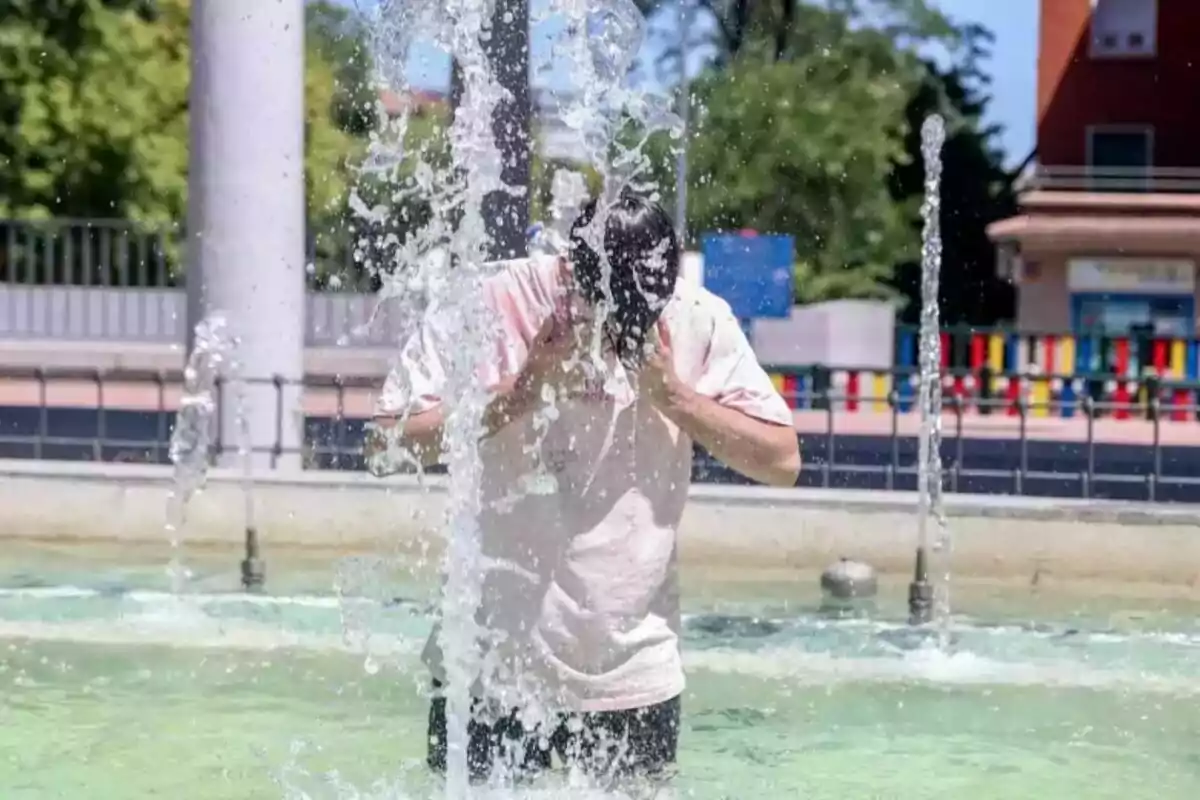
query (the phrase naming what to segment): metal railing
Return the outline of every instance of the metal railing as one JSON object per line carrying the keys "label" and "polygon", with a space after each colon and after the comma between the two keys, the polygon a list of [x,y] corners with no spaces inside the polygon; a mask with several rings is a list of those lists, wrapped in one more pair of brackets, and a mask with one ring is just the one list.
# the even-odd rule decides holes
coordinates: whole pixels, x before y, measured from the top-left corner
{"label": "metal railing", "polygon": [[[1151,414],[1163,416],[1173,422],[1197,421],[1193,408],[1200,399],[1200,381],[1168,378],[1148,369],[1139,376],[1111,373],[1047,374],[1035,369],[1023,372],[996,372],[986,365],[980,368],[946,368],[941,371],[943,395],[961,406],[963,413],[982,417],[1017,417],[1024,413],[1036,420],[1068,422],[1086,416],[1114,421],[1148,419]],[[823,410],[827,405],[848,417],[895,412],[904,415],[915,410],[919,375],[914,367],[896,367],[884,370],[832,368],[818,365],[804,368],[767,368],[777,387],[797,411]]]}
{"label": "metal railing", "polygon": [[[0,283],[11,285],[133,289],[176,288],[184,285],[185,239],[181,225],[140,223],[131,220],[54,218],[43,220],[0,219]],[[309,230],[306,251],[308,286],[313,291],[358,291],[371,289],[371,280],[359,266],[366,254],[357,252],[352,232]]]}
{"label": "metal railing", "polygon": [[[42,221],[0,220],[0,338],[13,340],[84,341],[109,344],[176,345],[185,342],[187,319],[184,286],[184,241],[179,225],[145,225],[125,220],[54,219]],[[368,327],[376,306],[371,278],[360,266],[364,258],[387,263],[380,253],[356,252],[350,237],[335,233],[309,235],[306,345],[325,348],[342,343],[371,347],[394,344],[398,325],[385,308]]]}
{"label": "metal railing", "polygon": [[129,288],[173,287],[181,284],[181,240],[177,226],[152,226],[125,220],[104,220],[51,219],[42,221],[0,220],[0,281],[7,284]]}
{"label": "metal railing", "polygon": [[[165,464],[169,463],[169,444],[184,379],[180,371],[41,369],[0,368],[0,458]],[[303,382],[306,403],[304,443],[299,450],[307,469],[362,469],[361,446],[363,424],[369,416],[369,395],[380,382],[370,379],[307,377]],[[274,457],[298,452],[282,446],[282,418],[278,418],[273,445],[251,450]],[[239,449],[237,445],[223,441],[215,424],[211,458]],[[273,384],[282,407],[282,389],[295,384],[275,376],[247,381],[252,384]],[[217,380],[215,419],[228,394],[224,383]]]}
{"label": "metal railing", "polygon": [[[1163,404],[1161,396],[1173,396],[1182,388],[1166,381],[1141,393],[1143,400],[1122,404],[1085,395],[1074,401],[1077,413],[1067,420],[1041,416],[1044,404],[1020,394],[1016,399],[946,396],[942,448],[947,491],[1200,503],[1200,406],[1195,401],[1200,384],[1186,387],[1192,399],[1181,406]],[[113,462],[166,463],[181,375],[168,373],[31,370],[0,370],[0,457]],[[894,390],[883,397],[864,396],[859,400],[884,409],[876,413],[846,412],[848,400],[843,390],[809,381],[788,392],[806,463],[799,486],[911,491],[916,485],[917,419]],[[306,469],[362,470],[362,426],[370,414],[375,381],[326,379],[303,382],[305,430],[301,452]],[[693,475],[700,481],[743,482],[697,449]],[[279,437],[268,451],[277,455],[285,452]],[[216,440],[214,458],[230,445]],[[279,389],[286,385],[281,379],[269,378]]]}
{"label": "metal railing", "polygon": [[[1154,374],[1175,379],[1200,380],[1200,340],[1195,336],[1180,336],[1156,333],[1151,326],[1142,326],[1122,334],[1084,330],[1067,331],[1061,330],[1017,331],[1008,328],[953,325],[941,330],[943,368],[969,370],[979,375],[986,368],[994,374],[1017,374],[1068,377],[1074,381],[1109,375],[1115,380]],[[893,364],[899,368],[915,367],[918,355],[918,330],[916,326],[901,324],[896,326]]]}
{"label": "metal railing", "polygon": [[[57,219],[37,222],[0,220],[0,337],[16,340],[79,341],[106,343],[181,344],[186,340],[186,300],[183,288],[183,242],[178,226],[150,226],[122,220],[81,220]],[[384,311],[372,326],[365,325],[375,311],[376,297],[362,290],[367,282],[348,247],[314,237],[310,242],[310,263],[324,262],[309,275],[306,345],[325,348],[349,340],[354,346],[394,345],[397,322]]]}
{"label": "metal railing", "polygon": [[[154,345],[180,345],[186,340],[187,319],[182,270],[184,241],[177,225],[148,225],[122,220],[53,219],[44,221],[0,220],[0,338],[9,340]],[[983,363],[1016,371],[1036,362],[1047,373],[1110,371],[1122,374],[1147,366],[1200,378],[1200,344],[1195,337],[1155,337],[1145,332],[1120,337],[1084,331],[1019,332],[1007,329],[954,326],[944,330],[943,350],[949,366],[978,368]],[[310,237],[309,257],[313,266],[306,309],[306,344],[311,347],[352,346],[395,346],[400,323],[386,306],[373,320],[377,302],[361,263],[389,263],[388,253],[358,251],[349,233],[335,231]],[[896,328],[894,363],[902,368],[916,363],[916,330],[901,324]],[[381,237],[379,247],[390,246]]]}
{"label": "metal railing", "polygon": [[1020,191],[1059,191],[1118,192],[1195,193],[1200,192],[1200,169],[1175,167],[1116,167],[1039,165],[1019,179],[1017,187]]}
{"label": "metal railing", "polygon": [[[60,343],[82,342],[101,345],[183,345],[186,340],[187,315],[184,289],[159,287],[144,289],[98,287],[14,285],[0,284],[0,340]],[[376,314],[377,298],[372,293],[309,291],[306,298],[306,347],[370,347],[395,346],[402,325],[386,305]]]}

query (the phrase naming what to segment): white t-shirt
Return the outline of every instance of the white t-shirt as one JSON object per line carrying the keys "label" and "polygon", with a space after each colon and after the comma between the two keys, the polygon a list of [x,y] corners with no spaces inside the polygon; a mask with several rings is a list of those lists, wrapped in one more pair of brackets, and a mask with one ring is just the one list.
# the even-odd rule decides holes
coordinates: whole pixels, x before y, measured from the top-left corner
{"label": "white t-shirt", "polygon": [[[483,480],[482,548],[490,566],[485,576],[479,622],[489,634],[489,662],[502,670],[493,682],[530,688],[562,707],[583,711],[625,710],[663,702],[683,692],[684,678],[679,647],[680,623],[675,541],[688,492],[692,463],[692,441],[644,399],[640,401],[625,371],[616,364],[607,380],[595,380],[578,396],[556,402],[557,416],[545,426],[545,415],[531,414],[482,442]],[[790,427],[793,415],[758,362],[728,304],[705,290],[680,282],[662,315],[669,329],[676,373],[698,393],[755,417]],[[565,289],[560,264],[554,257],[514,261],[485,284],[486,300],[499,315],[500,333],[493,363],[481,367],[481,379],[491,381],[520,372],[532,341]],[[451,346],[431,323],[407,344],[379,399],[379,415],[423,412],[439,405],[445,375],[439,355]],[[435,678],[443,678],[435,633],[424,653]],[[556,487],[551,493],[527,491],[531,474]]]}

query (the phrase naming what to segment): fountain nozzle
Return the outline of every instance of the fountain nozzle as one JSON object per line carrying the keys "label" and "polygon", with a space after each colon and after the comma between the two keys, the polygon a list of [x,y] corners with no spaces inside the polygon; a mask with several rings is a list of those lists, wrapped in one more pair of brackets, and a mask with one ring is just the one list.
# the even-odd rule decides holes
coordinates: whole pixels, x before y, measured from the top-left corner
{"label": "fountain nozzle", "polygon": [[929,582],[927,558],[927,550],[923,547],[917,547],[913,581],[910,583],[908,595],[909,621],[910,625],[921,625],[929,623],[932,619],[934,594],[933,587]]}
{"label": "fountain nozzle", "polygon": [[247,527],[245,533],[245,557],[241,563],[242,585],[244,590],[248,592],[256,592],[261,590],[265,582],[265,564],[260,557],[257,530],[253,527]]}

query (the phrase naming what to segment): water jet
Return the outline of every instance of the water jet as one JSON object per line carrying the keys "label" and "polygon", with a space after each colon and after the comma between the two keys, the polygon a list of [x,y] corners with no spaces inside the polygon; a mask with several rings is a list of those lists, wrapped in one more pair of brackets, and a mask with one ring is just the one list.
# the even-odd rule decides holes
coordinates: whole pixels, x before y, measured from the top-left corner
{"label": "water jet", "polygon": [[[945,644],[948,638],[949,611],[948,604],[948,572],[943,570],[941,584],[931,585],[929,574],[931,550],[948,556],[949,535],[942,503],[943,481],[941,457],[942,401],[942,363],[939,300],[939,287],[942,252],[940,228],[941,153],[945,138],[944,119],[935,113],[926,119],[921,130],[921,144],[925,170],[921,259],[921,309],[919,342],[918,409],[920,416],[918,467],[917,549],[915,554],[914,573],[908,595],[909,622],[914,625],[928,624],[936,619],[942,629],[941,641]],[[931,542],[931,528],[936,528],[936,539]]]}

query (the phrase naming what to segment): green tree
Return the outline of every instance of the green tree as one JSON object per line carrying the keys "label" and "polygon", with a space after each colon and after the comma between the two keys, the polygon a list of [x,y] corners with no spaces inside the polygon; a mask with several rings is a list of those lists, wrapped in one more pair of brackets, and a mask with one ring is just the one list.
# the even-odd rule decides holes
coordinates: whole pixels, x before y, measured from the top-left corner
{"label": "green tree", "polygon": [[104,3],[82,0],[47,3],[37,0],[0,2],[0,147],[0,212],[9,217],[89,216],[171,221],[182,219],[186,204],[188,47],[187,3],[182,0],[159,2],[153,15],[140,10],[138,3]]}
{"label": "green tree", "polygon": [[[951,314],[981,310],[970,298],[985,295],[986,316],[1001,314],[1012,293],[988,274],[994,259],[983,226],[1006,208],[1006,181],[988,131],[978,121],[986,99],[972,91],[986,82],[978,66],[987,53],[988,34],[976,26],[956,24],[927,0],[828,0],[821,4],[796,0],[699,0],[700,13],[709,15],[715,58],[693,87],[696,120],[688,147],[692,177],[689,198],[690,231],[747,227],[797,236],[797,299],[807,301],[839,297],[895,295],[911,301],[922,188],[918,129],[925,115],[939,109],[951,119],[943,208],[948,270],[942,284]],[[949,78],[917,55],[930,47],[944,52],[953,66]],[[666,7],[656,0],[641,3],[652,12]],[[664,171],[662,184],[669,194],[672,183]]]}
{"label": "green tree", "polygon": [[445,175],[451,163],[448,138],[449,108],[447,103],[430,103],[408,110],[404,116],[386,121],[373,132],[370,151],[353,162],[351,201],[337,219],[331,218],[316,232],[318,279],[323,286],[356,290],[379,288],[380,273],[388,273],[397,266],[395,254],[412,233],[424,227],[432,216],[433,191],[439,189],[438,176]]}
{"label": "green tree", "polygon": [[[941,67],[931,62],[926,65],[926,78],[910,99],[906,113],[909,130],[906,140],[907,161],[894,167],[890,182],[893,196],[903,202],[911,202],[923,195],[923,166],[920,156],[920,124],[930,113],[941,113],[947,121],[947,136],[943,152],[941,223],[943,266],[939,300],[942,320],[948,324],[991,325],[1013,319],[1015,294],[1011,283],[997,276],[995,247],[985,234],[988,223],[1016,213],[1017,205],[1013,184],[1015,176],[1004,166],[1002,153],[994,143],[999,129],[981,123],[988,102],[986,77],[964,65]],[[901,318],[908,323],[918,322],[920,306],[920,264],[910,260],[898,265],[893,285],[908,299]],[[980,48],[990,38],[980,30]]]}
{"label": "green tree", "polygon": [[599,194],[603,185],[603,180],[599,170],[592,166],[544,158],[535,150],[531,163],[531,220],[547,222],[553,198],[552,193],[553,180],[555,173],[562,169],[580,173],[593,194]]}
{"label": "green tree", "polygon": [[754,43],[743,43],[740,57],[704,72],[693,86],[696,118],[689,144],[689,227],[696,231],[749,228],[763,232],[792,234],[796,238],[797,300],[804,302],[845,297],[888,297],[893,264],[914,254],[913,204],[895,201],[885,179],[895,163],[905,161],[906,103],[921,76],[911,55],[878,30],[857,28],[850,17],[805,5],[799,15],[808,20],[792,40],[810,39],[777,60],[771,45],[759,54]]}
{"label": "green tree", "polygon": [[[886,38],[896,46],[910,51],[932,44],[956,54],[964,45],[964,28],[957,25],[928,0],[736,0],[635,0],[646,15],[676,14],[678,2],[689,2],[700,20],[693,28],[691,47],[709,45],[714,52],[713,61],[716,66],[725,65],[746,53],[768,57],[772,60],[784,60],[848,24],[860,31],[869,31]],[[679,52],[675,42],[668,42],[661,58],[678,66]]]}
{"label": "green tree", "polygon": [[331,110],[333,119],[341,129],[357,137],[366,137],[376,127],[379,98],[374,78],[366,18],[356,8],[327,0],[310,0],[306,6],[306,31],[310,44],[324,63],[331,65],[334,71],[335,94]]}
{"label": "green tree", "polygon": [[[0,0],[0,197],[0,215],[20,218],[99,217],[170,223],[182,220],[186,209],[188,90],[190,73],[189,0]],[[315,48],[310,48],[306,72],[308,197],[310,208],[320,213],[345,198],[348,157],[354,152],[354,140],[335,123],[336,80],[333,68]]]}
{"label": "green tree", "polygon": [[351,181],[352,165],[362,151],[362,143],[350,132],[341,127],[338,120],[338,92],[335,66],[322,56],[319,50],[310,44],[306,60],[305,85],[306,98],[305,117],[306,145],[305,159],[307,196],[310,220],[314,223],[339,216],[345,206]]}

